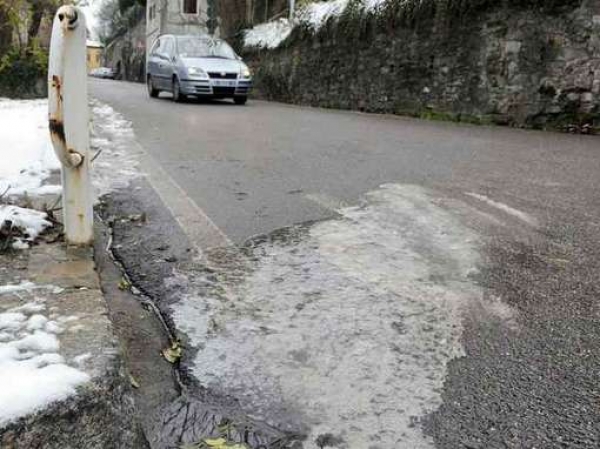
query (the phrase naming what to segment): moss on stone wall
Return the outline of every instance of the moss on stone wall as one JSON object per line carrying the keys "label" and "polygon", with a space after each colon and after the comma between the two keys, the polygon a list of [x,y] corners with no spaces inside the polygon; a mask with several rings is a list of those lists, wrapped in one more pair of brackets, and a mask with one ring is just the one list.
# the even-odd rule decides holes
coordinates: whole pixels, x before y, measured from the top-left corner
{"label": "moss on stone wall", "polygon": [[245,55],[254,67],[256,85],[262,96],[275,100],[326,107],[417,116],[434,119],[444,118],[474,123],[494,123],[519,126],[589,130],[600,126],[600,0],[537,1],[433,0],[406,3],[390,2],[378,13],[365,13],[356,0],[351,0],[349,7],[339,18],[331,19],[315,32],[306,26],[298,26],[279,48],[272,50],[255,50]]}

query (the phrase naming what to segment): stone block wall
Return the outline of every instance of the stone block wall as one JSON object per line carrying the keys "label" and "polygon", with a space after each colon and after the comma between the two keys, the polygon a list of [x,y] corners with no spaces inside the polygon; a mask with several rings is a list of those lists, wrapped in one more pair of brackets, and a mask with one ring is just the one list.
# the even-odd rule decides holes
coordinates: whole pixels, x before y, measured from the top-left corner
{"label": "stone block wall", "polygon": [[146,23],[145,18],[141,18],[139,22],[125,33],[112,41],[105,49],[105,66],[113,68],[117,79],[130,81],[145,82],[146,37]]}
{"label": "stone block wall", "polygon": [[567,128],[574,131],[588,132],[600,129],[600,0],[567,1],[559,8],[524,6],[509,2],[491,2],[489,6],[473,9],[463,14],[453,15],[439,6],[415,13],[410,18],[392,7],[378,14],[347,11],[335,22],[329,21],[317,33],[299,26],[279,48],[272,50],[247,50],[245,56],[254,68],[257,92],[268,99],[315,106],[409,115],[433,118],[540,128]]}

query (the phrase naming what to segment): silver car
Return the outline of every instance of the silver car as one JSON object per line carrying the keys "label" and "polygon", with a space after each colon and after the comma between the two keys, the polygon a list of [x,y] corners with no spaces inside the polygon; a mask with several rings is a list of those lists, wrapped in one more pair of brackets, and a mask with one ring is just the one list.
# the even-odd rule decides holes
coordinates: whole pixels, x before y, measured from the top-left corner
{"label": "silver car", "polygon": [[147,64],[147,82],[148,92],[151,97],[157,97],[161,91],[172,92],[174,101],[181,101],[190,95],[207,98],[232,98],[236,104],[245,104],[252,87],[252,79],[250,71],[247,66],[225,41],[207,36],[191,35],[162,35],[154,43],[148,57]]}

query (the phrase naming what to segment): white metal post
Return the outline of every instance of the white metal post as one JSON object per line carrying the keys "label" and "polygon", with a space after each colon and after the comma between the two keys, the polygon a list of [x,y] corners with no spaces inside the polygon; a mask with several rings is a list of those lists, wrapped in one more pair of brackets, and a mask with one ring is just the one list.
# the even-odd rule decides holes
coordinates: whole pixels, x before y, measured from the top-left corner
{"label": "white metal post", "polygon": [[90,245],[93,240],[93,215],[92,192],[89,169],[89,116],[88,107],[86,53],[86,26],[85,17],[81,10],[70,4],[59,8],[54,19],[50,47],[48,76],[49,126],[54,149],[61,163],[62,184],[63,188],[62,198],[65,235],[68,244],[79,245]]}

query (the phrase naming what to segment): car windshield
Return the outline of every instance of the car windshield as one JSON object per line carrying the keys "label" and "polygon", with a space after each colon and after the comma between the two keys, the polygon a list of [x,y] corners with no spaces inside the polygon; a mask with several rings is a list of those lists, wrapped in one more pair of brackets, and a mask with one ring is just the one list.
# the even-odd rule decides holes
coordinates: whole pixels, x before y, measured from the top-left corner
{"label": "car windshield", "polygon": [[211,58],[236,59],[235,51],[224,41],[211,39],[205,39],[190,37],[179,37],[177,40],[177,51],[179,55],[184,58]]}

